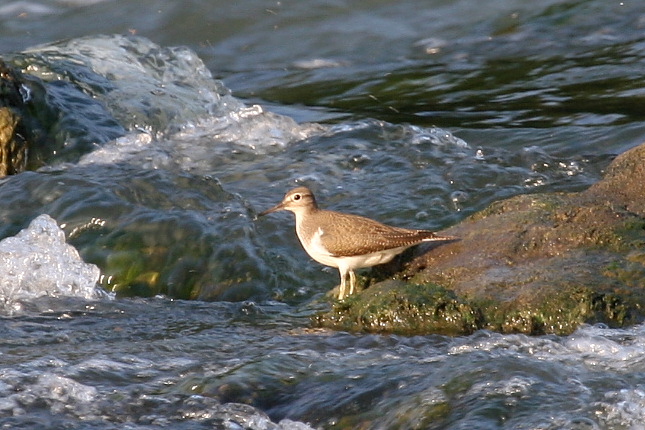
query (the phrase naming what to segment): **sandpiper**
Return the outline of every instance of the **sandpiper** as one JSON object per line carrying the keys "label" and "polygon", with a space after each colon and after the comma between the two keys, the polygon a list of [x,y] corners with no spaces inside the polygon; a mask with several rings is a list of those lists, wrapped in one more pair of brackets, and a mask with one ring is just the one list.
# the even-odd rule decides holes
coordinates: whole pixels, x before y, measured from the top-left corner
{"label": "sandpiper", "polygon": [[298,187],[286,193],[282,201],[273,207],[257,215],[261,216],[281,210],[288,210],[295,214],[297,235],[306,252],[315,260],[321,264],[338,268],[341,280],[339,295],[340,300],[345,298],[346,281],[348,274],[350,281],[349,295],[353,294],[356,280],[355,269],[370,267],[391,261],[394,257],[410,247],[426,241],[451,241],[457,238],[449,236],[440,236],[428,230],[418,230],[393,227],[362,216],[320,209],[312,192],[306,187]]}

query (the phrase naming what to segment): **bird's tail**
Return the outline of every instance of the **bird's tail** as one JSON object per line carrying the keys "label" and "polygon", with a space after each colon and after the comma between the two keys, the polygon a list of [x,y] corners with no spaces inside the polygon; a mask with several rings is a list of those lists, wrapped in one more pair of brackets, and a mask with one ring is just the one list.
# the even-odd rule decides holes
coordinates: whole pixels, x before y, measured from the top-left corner
{"label": "bird's tail", "polygon": [[443,241],[447,242],[452,241],[456,241],[460,240],[460,238],[456,236],[443,235],[439,235],[435,233],[431,233],[433,234],[423,239],[423,242],[438,241]]}

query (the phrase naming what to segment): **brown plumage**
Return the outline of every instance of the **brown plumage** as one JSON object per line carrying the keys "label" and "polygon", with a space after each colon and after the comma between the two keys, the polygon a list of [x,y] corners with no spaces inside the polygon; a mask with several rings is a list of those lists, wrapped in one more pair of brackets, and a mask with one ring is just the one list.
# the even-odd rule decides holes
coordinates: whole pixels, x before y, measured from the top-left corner
{"label": "brown plumage", "polygon": [[[307,232],[314,232],[322,220],[324,224],[324,233],[321,237],[322,245],[333,255],[339,257],[361,255],[403,246],[411,246],[425,240],[437,237],[434,232],[423,230],[411,230],[389,226],[365,217],[338,212],[318,209],[315,216],[305,218],[302,222],[302,229]],[[346,240],[348,236],[352,239]]]}

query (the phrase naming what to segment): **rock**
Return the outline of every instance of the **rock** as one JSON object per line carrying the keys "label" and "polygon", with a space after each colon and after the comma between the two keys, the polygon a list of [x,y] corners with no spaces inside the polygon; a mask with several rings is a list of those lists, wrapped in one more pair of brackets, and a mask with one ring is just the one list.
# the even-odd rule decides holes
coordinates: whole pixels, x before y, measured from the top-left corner
{"label": "rock", "polygon": [[13,174],[19,173],[25,170],[27,163],[28,146],[27,141],[24,137],[26,134],[19,115],[13,109],[21,107],[24,103],[22,91],[22,80],[19,73],[8,67],[5,63],[0,60],[0,177]]}
{"label": "rock", "polygon": [[18,173],[24,171],[27,163],[27,143],[18,130],[20,119],[8,107],[0,107],[0,177]]}
{"label": "rock", "polygon": [[[645,186],[645,144],[618,156],[609,167],[604,179],[583,192],[517,196],[494,204],[442,233],[458,236],[462,240],[437,247],[414,258],[395,277],[408,279],[408,284],[428,286],[430,292],[442,287],[446,297],[451,297],[451,306],[465,311],[459,319],[454,317],[455,313],[415,315],[416,309],[407,314],[396,311],[399,303],[418,300],[419,288],[397,287],[397,301],[375,301],[375,297],[384,287],[378,283],[344,303],[336,304],[330,312],[317,317],[316,324],[335,328],[403,333],[467,333],[475,329],[486,329],[505,332],[569,334],[582,324],[604,323],[612,327],[621,327],[643,321],[645,301]],[[397,314],[385,325],[364,323],[373,315]],[[435,319],[438,314],[445,323],[415,323],[419,319]],[[427,300],[435,300],[430,293]]]}
{"label": "rock", "polygon": [[441,333],[448,334],[460,334],[472,332],[481,324],[477,309],[459,299],[454,292],[433,284],[420,285],[396,280],[388,280],[376,284],[358,294],[353,295],[338,305],[329,313],[316,315],[317,324],[342,330],[361,330],[373,332],[385,332],[407,334]]}

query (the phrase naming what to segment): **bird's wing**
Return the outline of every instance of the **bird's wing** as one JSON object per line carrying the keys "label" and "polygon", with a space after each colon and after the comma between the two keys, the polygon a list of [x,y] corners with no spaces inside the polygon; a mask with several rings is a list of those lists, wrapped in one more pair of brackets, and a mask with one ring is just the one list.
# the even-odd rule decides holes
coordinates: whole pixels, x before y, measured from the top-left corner
{"label": "bird's wing", "polygon": [[342,213],[334,213],[334,222],[327,225],[323,229],[319,239],[323,247],[334,256],[347,256],[367,254],[395,248],[411,246],[435,236],[433,232],[422,230],[411,230],[389,226],[368,218]]}

